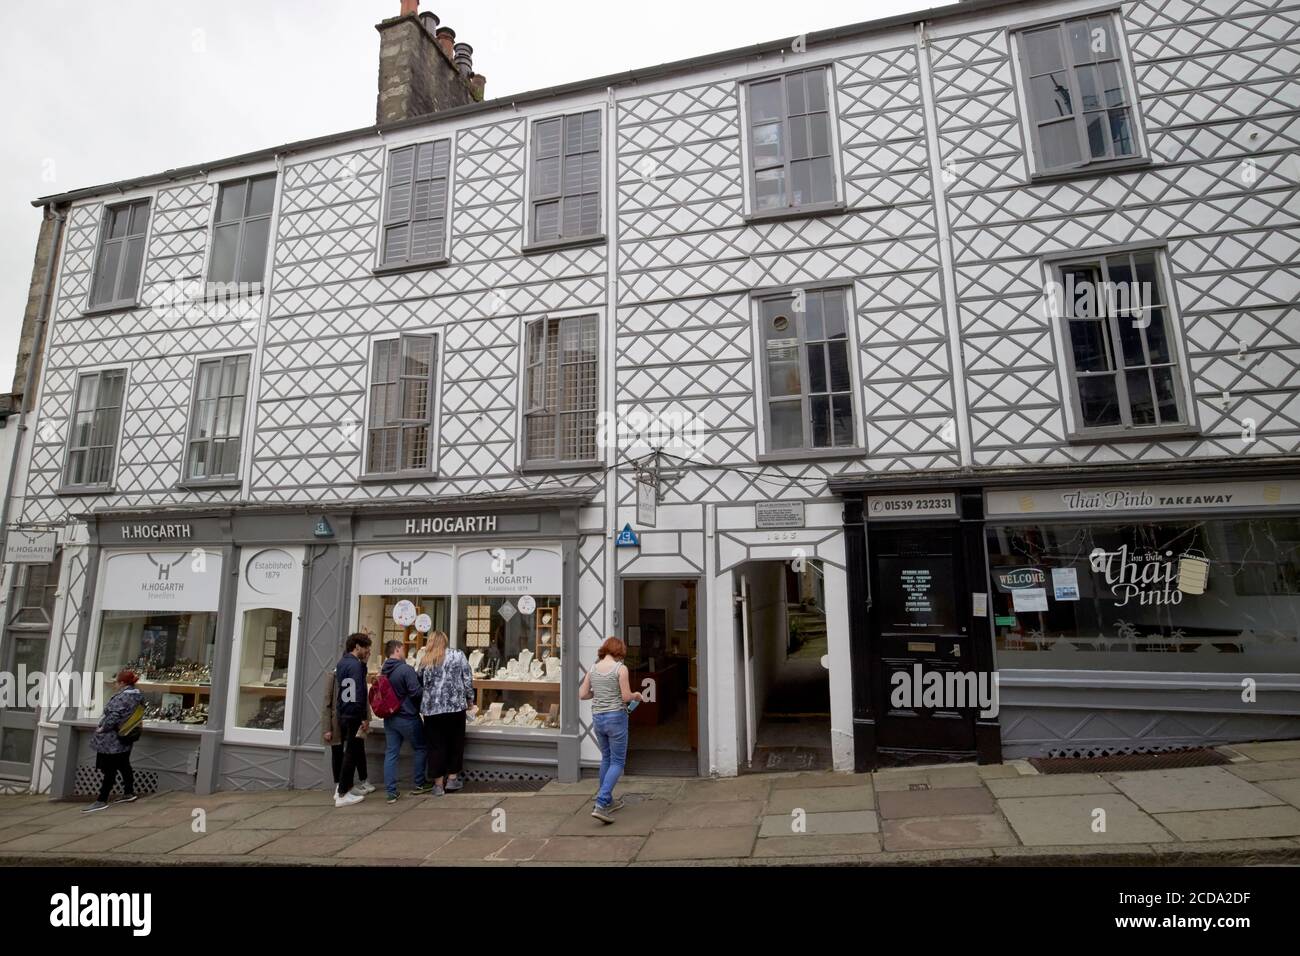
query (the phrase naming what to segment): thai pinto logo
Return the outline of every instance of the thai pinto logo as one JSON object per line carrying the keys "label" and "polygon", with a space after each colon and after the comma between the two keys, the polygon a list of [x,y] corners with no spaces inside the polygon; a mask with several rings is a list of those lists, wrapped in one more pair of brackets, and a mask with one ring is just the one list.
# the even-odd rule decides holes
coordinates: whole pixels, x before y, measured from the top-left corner
{"label": "thai pinto logo", "polygon": [[1180,605],[1185,595],[1203,595],[1207,589],[1210,566],[1209,558],[1202,552],[1190,549],[1176,555],[1172,549],[1151,548],[1132,550],[1125,544],[1113,552],[1098,547],[1090,553],[1090,562],[1093,572],[1100,574],[1114,596],[1116,607],[1124,607],[1132,603],[1138,606]]}

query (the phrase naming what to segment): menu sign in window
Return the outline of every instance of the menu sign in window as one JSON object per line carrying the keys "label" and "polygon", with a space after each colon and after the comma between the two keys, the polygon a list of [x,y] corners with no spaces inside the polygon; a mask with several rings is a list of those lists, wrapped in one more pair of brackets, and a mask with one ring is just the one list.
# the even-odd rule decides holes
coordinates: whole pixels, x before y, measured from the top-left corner
{"label": "menu sign in window", "polygon": [[954,572],[951,558],[923,556],[919,557],[891,557],[878,559],[880,593],[872,597],[882,603],[881,623],[885,630],[906,631],[926,630],[938,633],[956,630],[955,606],[952,585]]}

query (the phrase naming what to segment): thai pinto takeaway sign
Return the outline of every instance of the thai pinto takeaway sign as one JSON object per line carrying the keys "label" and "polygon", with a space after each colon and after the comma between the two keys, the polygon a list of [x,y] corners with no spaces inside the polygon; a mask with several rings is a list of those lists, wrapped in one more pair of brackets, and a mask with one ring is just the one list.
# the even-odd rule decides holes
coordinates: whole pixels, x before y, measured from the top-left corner
{"label": "thai pinto takeaway sign", "polygon": [[1138,606],[1175,606],[1181,604],[1185,595],[1200,596],[1207,590],[1211,565],[1208,557],[1199,550],[1189,549],[1178,552],[1173,549],[1154,547],[1130,548],[1127,543],[1112,551],[1096,547],[1089,555],[1090,566],[1113,596],[1115,607]]}

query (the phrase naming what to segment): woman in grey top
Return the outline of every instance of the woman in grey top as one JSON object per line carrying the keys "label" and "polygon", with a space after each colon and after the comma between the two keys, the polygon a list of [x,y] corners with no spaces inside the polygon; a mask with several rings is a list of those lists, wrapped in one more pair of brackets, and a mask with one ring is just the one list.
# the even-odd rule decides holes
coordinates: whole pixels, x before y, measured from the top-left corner
{"label": "woman in grey top", "polygon": [[631,691],[627,667],[623,663],[626,653],[625,642],[611,636],[599,648],[597,661],[587,673],[579,689],[580,700],[591,700],[594,728],[601,753],[600,782],[592,815],[606,824],[613,823],[612,812],[622,808],[624,802],[613,799],[613,789],[625,768],[628,737],[628,702],[644,700],[641,693]]}

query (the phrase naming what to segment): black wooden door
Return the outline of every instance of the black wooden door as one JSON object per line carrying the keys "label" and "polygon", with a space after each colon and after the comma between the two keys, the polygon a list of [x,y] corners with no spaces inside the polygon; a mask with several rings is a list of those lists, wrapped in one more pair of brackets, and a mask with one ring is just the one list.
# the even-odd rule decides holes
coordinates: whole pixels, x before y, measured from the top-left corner
{"label": "black wooden door", "polygon": [[[958,684],[945,675],[975,673],[972,636],[969,632],[971,609],[958,525],[911,528],[872,527],[867,539],[870,573],[871,670],[877,720],[876,745],[888,763],[932,756],[942,759],[971,756],[975,750],[975,715],[978,710],[978,696],[968,692],[974,685],[964,678],[961,697],[946,692]],[[932,691],[942,680],[945,693],[937,696]]]}

